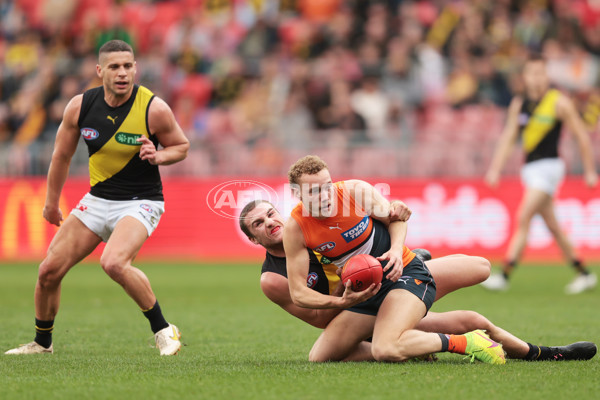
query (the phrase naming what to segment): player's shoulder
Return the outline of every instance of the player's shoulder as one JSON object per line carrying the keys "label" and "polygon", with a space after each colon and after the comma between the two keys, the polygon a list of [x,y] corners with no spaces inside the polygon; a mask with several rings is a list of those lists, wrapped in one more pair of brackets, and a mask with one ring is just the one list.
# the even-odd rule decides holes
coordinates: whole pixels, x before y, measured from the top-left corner
{"label": "player's shoulder", "polygon": [[63,116],[63,121],[68,121],[74,125],[77,123],[83,102],[83,94],[78,94],[73,97],[67,104],[64,111]]}
{"label": "player's shoulder", "polygon": [[282,300],[287,296],[289,296],[289,292],[288,279],[274,272],[264,272],[261,274],[260,283],[261,289],[266,296],[273,301],[277,303]]}
{"label": "player's shoulder", "polygon": [[275,256],[267,252],[261,269],[261,273],[271,272],[287,277],[286,268],[286,257],[281,257]]}
{"label": "player's shoulder", "polygon": [[166,102],[166,101],[161,98],[157,96],[154,96],[150,105],[149,114],[158,117],[169,114],[172,114],[172,111],[170,107]]}

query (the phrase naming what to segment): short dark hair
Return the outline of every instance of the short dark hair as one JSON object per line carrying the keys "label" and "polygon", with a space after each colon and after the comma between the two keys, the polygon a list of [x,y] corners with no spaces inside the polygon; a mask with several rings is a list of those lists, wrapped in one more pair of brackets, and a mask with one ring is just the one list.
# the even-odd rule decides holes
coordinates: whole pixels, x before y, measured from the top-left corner
{"label": "short dark hair", "polygon": [[244,206],[244,207],[240,213],[239,220],[239,224],[240,228],[249,239],[253,239],[254,237],[250,231],[248,226],[245,222],[247,214],[256,208],[259,204],[264,203],[268,203],[274,208],[276,207],[270,202],[266,200],[261,199],[257,199],[252,201]]}
{"label": "short dark hair", "polygon": [[121,40],[110,40],[101,46],[99,50],[99,57],[102,53],[123,52],[129,52],[133,54],[133,48],[127,43]]}

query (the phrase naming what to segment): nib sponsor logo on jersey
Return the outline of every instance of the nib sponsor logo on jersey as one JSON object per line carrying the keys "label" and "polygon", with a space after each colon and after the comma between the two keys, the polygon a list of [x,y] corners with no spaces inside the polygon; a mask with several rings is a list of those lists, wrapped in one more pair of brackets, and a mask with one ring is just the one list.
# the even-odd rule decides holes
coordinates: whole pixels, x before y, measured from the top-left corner
{"label": "nib sponsor logo on jersey", "polygon": [[365,216],[359,223],[350,229],[342,233],[342,236],[347,243],[348,243],[360,236],[368,228],[369,224],[369,216]]}
{"label": "nib sponsor logo on jersey", "polygon": [[89,128],[82,128],[80,131],[81,135],[84,139],[89,141],[92,140],[96,139],[99,137],[99,133],[95,129]]}
{"label": "nib sponsor logo on jersey", "polygon": [[115,135],[115,139],[118,143],[126,145],[135,146],[139,146],[142,144],[137,139],[142,137],[142,135],[140,134],[129,133],[123,132],[119,132]]}
{"label": "nib sponsor logo on jersey", "polygon": [[315,272],[311,272],[307,277],[307,285],[310,289],[311,288],[315,287],[318,282],[318,274]]}

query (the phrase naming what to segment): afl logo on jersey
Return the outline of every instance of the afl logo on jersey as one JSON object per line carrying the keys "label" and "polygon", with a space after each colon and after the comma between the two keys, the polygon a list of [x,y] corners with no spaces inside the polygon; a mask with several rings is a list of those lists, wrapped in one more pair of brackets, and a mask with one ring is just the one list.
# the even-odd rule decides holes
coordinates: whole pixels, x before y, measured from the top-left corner
{"label": "afl logo on jersey", "polygon": [[321,244],[314,249],[314,251],[321,253],[325,252],[330,251],[335,248],[336,245],[335,242],[326,242]]}
{"label": "afl logo on jersey", "polygon": [[86,140],[93,140],[99,137],[99,133],[95,129],[89,128],[83,128],[80,130],[82,137]]}
{"label": "afl logo on jersey", "polygon": [[318,281],[318,274],[315,272],[311,272],[307,277],[307,287],[313,289],[311,288],[315,287]]}

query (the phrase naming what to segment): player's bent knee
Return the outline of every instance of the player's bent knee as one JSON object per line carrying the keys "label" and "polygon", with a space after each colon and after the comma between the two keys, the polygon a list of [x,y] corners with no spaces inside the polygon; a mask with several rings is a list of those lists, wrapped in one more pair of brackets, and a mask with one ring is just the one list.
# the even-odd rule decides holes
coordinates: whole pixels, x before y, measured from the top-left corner
{"label": "player's bent knee", "polygon": [[59,285],[62,280],[67,269],[63,267],[59,260],[53,259],[50,257],[46,257],[39,266],[38,273],[38,282],[40,286],[44,288],[55,287]]}
{"label": "player's bent knee", "polygon": [[322,350],[320,345],[319,347],[319,342],[317,342],[312,348],[309,354],[309,362],[321,363],[323,362],[332,361],[331,356],[328,352],[323,352]]}
{"label": "player's bent knee", "polygon": [[464,316],[462,319],[464,332],[474,331],[472,330],[480,329],[488,331],[492,329],[493,325],[487,318],[480,314],[474,311],[464,311]]}
{"label": "player's bent knee", "polygon": [[404,361],[408,359],[407,352],[408,349],[403,348],[402,343],[382,343],[376,344],[374,343],[371,348],[372,353],[373,357],[376,361],[384,361],[393,362]]}
{"label": "player's bent knee", "polygon": [[476,267],[474,273],[475,273],[477,277],[481,282],[487,279],[490,275],[491,269],[491,265],[490,261],[485,258],[476,256],[473,257],[476,261]]}
{"label": "player's bent knee", "polygon": [[106,273],[110,278],[119,283],[123,281],[124,272],[125,268],[124,267],[124,263],[117,259],[116,258],[102,257],[100,261],[101,266]]}

